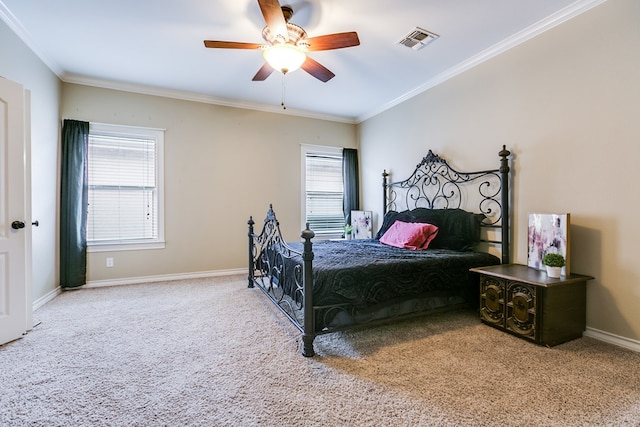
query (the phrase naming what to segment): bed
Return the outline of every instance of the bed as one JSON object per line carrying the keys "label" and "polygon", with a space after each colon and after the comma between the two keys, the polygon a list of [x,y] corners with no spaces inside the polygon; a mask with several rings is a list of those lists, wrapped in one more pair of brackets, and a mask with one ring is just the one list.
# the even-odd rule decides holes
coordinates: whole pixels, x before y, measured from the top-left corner
{"label": "bed", "polygon": [[314,233],[308,226],[301,233],[301,242],[288,242],[283,239],[274,208],[270,205],[260,231],[256,232],[253,217],[248,219],[248,287],[260,289],[302,334],[301,350],[303,357],[315,356],[313,341],[318,335],[470,306],[478,307],[478,277],[468,270],[475,267],[509,263],[509,223],[510,181],[509,152],[503,145],[498,168],[466,172],[456,170],[444,159],[430,150],[407,179],[392,182],[387,171],[382,172],[383,204],[381,224],[374,238],[353,240],[327,240],[313,241]]}

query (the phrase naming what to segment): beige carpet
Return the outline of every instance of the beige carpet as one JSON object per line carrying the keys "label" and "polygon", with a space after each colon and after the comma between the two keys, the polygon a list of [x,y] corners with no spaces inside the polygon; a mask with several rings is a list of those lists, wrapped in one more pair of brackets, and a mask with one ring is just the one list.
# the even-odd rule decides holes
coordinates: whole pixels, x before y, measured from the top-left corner
{"label": "beige carpet", "polygon": [[298,334],[256,289],[247,289],[244,277],[234,277],[80,290],[66,292],[34,313],[38,326],[23,339],[0,347],[0,426],[478,426],[543,426],[640,425],[640,354],[586,338],[552,348],[539,347],[479,323],[473,311],[442,314],[377,328],[323,336],[316,340],[317,357],[304,359],[298,351]]}

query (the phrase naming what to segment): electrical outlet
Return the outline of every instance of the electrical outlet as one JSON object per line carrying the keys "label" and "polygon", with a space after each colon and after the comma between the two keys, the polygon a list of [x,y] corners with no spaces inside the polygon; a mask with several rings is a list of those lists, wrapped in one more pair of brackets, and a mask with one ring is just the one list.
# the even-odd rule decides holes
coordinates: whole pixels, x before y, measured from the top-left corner
{"label": "electrical outlet", "polygon": [[114,265],[114,259],[111,257],[107,257],[106,260],[106,267],[113,267]]}

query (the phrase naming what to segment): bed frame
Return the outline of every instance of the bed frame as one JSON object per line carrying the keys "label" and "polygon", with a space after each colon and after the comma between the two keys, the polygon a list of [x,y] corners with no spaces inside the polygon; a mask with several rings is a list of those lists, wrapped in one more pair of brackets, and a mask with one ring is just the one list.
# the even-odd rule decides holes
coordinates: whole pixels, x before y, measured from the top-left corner
{"label": "bed frame", "polygon": [[[508,158],[511,153],[504,147],[499,153],[500,161],[499,168],[472,172],[461,172],[454,169],[443,159],[430,150],[408,179],[389,183],[389,173],[383,171],[383,212],[420,208],[439,209],[450,209],[457,208],[484,214],[487,218],[482,225],[484,229],[482,244],[501,248],[501,261],[504,265],[510,262],[509,205],[510,201],[509,182],[510,169]],[[290,247],[282,237],[279,224],[272,206],[269,206],[260,235],[254,232],[255,223],[252,216],[248,221],[248,288],[258,287],[292,323],[302,334],[302,355],[306,357],[314,356],[313,342],[316,336],[365,325],[372,325],[406,318],[427,313],[423,311],[399,315],[393,313],[377,316],[375,320],[363,320],[347,326],[331,327],[316,330],[315,319],[315,310],[328,308],[314,306],[312,294],[313,284],[313,261],[314,257],[312,240],[315,234],[308,226],[301,234],[304,250],[298,251]],[[285,280],[285,260],[300,256],[304,263],[296,265],[293,274],[294,280]],[[266,251],[274,255],[265,258]]]}

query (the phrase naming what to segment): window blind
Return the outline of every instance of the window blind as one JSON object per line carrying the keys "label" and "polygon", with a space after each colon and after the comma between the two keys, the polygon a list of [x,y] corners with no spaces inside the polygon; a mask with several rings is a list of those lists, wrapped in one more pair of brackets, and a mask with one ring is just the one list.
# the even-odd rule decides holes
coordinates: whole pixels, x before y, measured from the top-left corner
{"label": "window blind", "polygon": [[306,220],[313,231],[317,234],[328,234],[340,236],[344,231],[343,194],[342,155],[335,155],[312,153],[306,153]]}
{"label": "window blind", "polygon": [[89,187],[87,239],[90,243],[138,241],[158,238],[158,198],[156,180],[156,140],[144,138],[128,138],[90,134],[88,156],[88,179]]}

